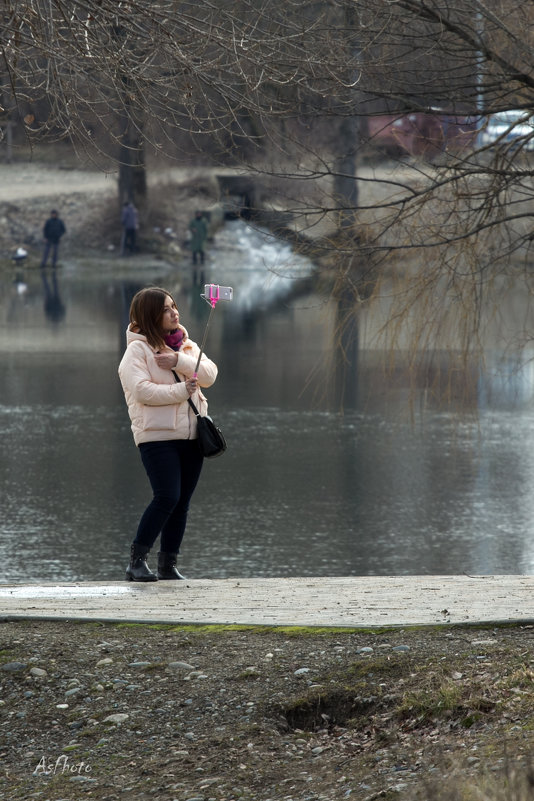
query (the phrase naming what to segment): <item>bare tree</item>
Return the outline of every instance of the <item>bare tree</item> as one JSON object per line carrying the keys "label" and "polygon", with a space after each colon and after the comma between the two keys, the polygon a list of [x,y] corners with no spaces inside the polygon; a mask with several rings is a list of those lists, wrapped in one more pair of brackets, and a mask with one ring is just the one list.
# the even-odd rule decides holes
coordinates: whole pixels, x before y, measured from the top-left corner
{"label": "bare tree", "polygon": [[353,305],[360,310],[388,293],[388,332],[418,309],[417,344],[428,347],[444,329],[447,316],[455,337],[468,351],[478,339],[483,321],[481,302],[511,270],[528,274],[532,242],[532,170],[530,147],[534,132],[509,143],[507,138],[487,146],[474,141],[466,150],[449,151],[445,137],[438,160],[402,159],[396,169],[372,172],[365,164],[378,139],[365,133],[377,115],[470,116],[483,125],[489,114],[503,109],[534,109],[534,11],[518,0],[284,0],[48,0],[5,0],[2,6],[0,94],[7,117],[23,119],[29,139],[71,138],[95,157],[112,155],[121,166],[121,195],[143,192],[145,150],[185,159],[179,150],[191,144],[206,159],[237,162],[279,183],[299,234],[313,236],[337,286],[350,286]]}

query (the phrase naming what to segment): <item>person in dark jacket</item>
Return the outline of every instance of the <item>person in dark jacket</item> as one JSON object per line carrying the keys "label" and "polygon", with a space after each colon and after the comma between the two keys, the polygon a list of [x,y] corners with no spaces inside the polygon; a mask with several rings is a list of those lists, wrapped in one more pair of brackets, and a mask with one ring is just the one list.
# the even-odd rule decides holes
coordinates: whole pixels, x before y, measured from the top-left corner
{"label": "person in dark jacket", "polygon": [[189,229],[191,233],[190,245],[192,253],[193,264],[197,265],[197,256],[199,256],[201,265],[204,265],[205,255],[204,249],[208,234],[208,227],[207,222],[201,211],[197,211],[194,218],[191,221],[189,225]]}
{"label": "person in dark jacket", "polygon": [[45,223],[43,230],[43,234],[45,242],[44,250],[41,264],[41,268],[45,268],[47,263],[50,252],[52,252],[52,267],[56,268],[60,238],[66,233],[66,228],[62,220],[59,218],[57,210],[52,210],[49,218]]}
{"label": "person in dark jacket", "polygon": [[136,247],[136,237],[138,226],[138,211],[131,201],[126,201],[123,205],[121,215],[121,222],[123,229],[121,248],[121,255],[124,255],[128,249],[132,255],[135,251]]}

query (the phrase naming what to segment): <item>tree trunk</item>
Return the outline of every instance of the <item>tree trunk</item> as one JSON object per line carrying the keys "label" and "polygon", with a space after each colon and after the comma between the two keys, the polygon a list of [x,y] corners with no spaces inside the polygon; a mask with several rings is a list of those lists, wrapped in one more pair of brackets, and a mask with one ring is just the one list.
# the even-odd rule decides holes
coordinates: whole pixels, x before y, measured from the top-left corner
{"label": "tree trunk", "polygon": [[[359,119],[357,115],[357,87],[358,74],[351,73],[347,75],[347,95],[344,100],[348,115],[343,118],[338,131],[337,149],[338,155],[334,163],[334,180],[333,184],[334,200],[339,209],[339,226],[341,230],[353,225],[358,206],[358,186],[356,176],[356,160],[360,142],[359,131]],[[357,29],[358,20],[354,3],[350,2],[345,7],[344,12],[346,28],[348,32],[347,50],[351,61],[361,59],[361,51]]]}
{"label": "tree trunk", "polygon": [[[147,187],[143,127],[143,111],[134,100],[135,92],[130,76],[123,72],[120,79],[121,91],[119,92],[122,109],[119,120],[120,140],[118,159],[119,163],[119,177],[118,184],[119,206],[126,202],[131,202],[139,209],[145,208],[147,196]],[[121,46],[127,46],[126,33],[121,25],[114,26],[113,33],[114,37]]]}
{"label": "tree trunk", "polygon": [[147,191],[146,168],[144,156],[144,144],[142,136],[137,129],[132,131],[133,125],[129,120],[125,120],[125,125],[121,140],[119,156],[119,201],[121,206],[124,202],[131,202],[138,208],[142,208],[146,205]]}
{"label": "tree trunk", "polygon": [[358,186],[356,176],[356,160],[359,142],[359,131],[358,120],[356,116],[344,118],[338,132],[339,155],[334,164],[334,198],[339,210],[339,227],[343,229],[353,225],[358,205]]}

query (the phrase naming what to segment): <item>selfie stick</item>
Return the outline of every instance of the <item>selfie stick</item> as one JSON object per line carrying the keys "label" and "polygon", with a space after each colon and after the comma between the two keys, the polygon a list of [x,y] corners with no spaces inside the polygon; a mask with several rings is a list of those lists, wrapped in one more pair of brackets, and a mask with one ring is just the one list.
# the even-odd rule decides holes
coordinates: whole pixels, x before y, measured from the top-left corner
{"label": "selfie stick", "polygon": [[[204,294],[201,294],[201,296],[211,307],[207,323],[205,328],[200,350],[193,377],[197,378],[197,373],[206,342],[209,327],[214,310],[218,301],[223,299],[227,300],[231,300],[233,296],[233,290],[229,287],[221,287],[218,285],[205,285]],[[224,292],[221,294],[221,289]]]}

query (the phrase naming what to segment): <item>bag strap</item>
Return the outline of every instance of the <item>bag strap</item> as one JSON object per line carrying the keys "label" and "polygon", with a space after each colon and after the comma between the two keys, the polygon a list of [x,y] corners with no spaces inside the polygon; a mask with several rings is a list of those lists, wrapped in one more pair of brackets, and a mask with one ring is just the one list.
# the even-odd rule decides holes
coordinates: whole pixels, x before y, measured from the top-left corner
{"label": "bag strap", "polygon": [[[189,396],[188,401],[188,402],[192,409],[196,417],[200,417],[200,413],[198,412],[197,408]],[[181,383],[182,383],[181,380],[178,376],[174,370],[172,370],[172,372],[174,376],[176,382]]]}

